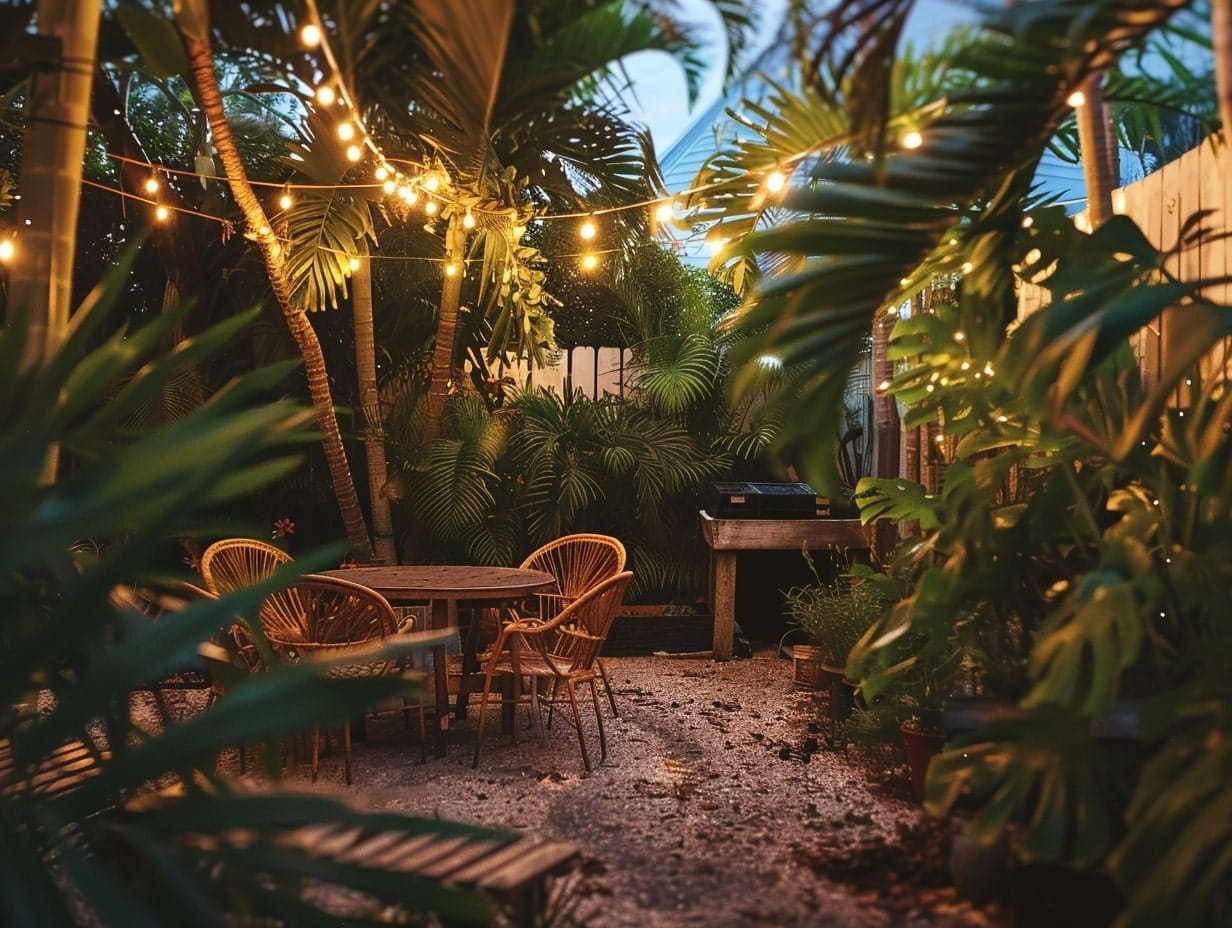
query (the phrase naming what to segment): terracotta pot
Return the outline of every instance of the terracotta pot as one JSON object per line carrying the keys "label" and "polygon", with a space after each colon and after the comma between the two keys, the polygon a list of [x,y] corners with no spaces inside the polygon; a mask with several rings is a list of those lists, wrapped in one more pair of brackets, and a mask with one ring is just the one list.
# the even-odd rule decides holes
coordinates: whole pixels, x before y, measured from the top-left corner
{"label": "terracotta pot", "polygon": [[946,739],[945,733],[932,730],[921,730],[904,723],[900,728],[906,748],[911,779],[913,797],[918,802],[923,802],[924,788],[927,771],[932,758],[940,751]]}

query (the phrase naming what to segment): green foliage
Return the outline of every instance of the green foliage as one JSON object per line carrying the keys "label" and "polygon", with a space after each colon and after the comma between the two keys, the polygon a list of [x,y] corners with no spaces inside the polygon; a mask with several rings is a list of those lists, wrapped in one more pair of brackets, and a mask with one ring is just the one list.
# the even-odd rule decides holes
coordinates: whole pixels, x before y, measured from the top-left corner
{"label": "green foliage", "polygon": [[[286,371],[265,369],[234,381],[174,423],[147,429],[126,427],[133,413],[189,366],[207,358],[252,321],[249,313],[186,341],[164,357],[156,351],[184,317],[179,309],[137,331],[109,333],[101,329],[126,284],[130,253],[73,317],[67,341],[40,366],[20,368],[25,330],[13,324],[0,332],[0,451],[7,465],[0,497],[0,687],[5,692],[0,734],[11,752],[12,770],[0,801],[7,832],[1,856],[10,879],[0,897],[0,922],[76,925],[85,911],[107,924],[170,924],[191,912],[195,925],[227,925],[242,917],[318,926],[339,921],[302,892],[306,880],[324,879],[362,891],[384,905],[472,924],[491,924],[493,909],[481,899],[356,862],[342,863],[288,838],[299,826],[325,824],[370,833],[471,832],[463,826],[358,811],[336,800],[270,789],[257,796],[236,788],[215,768],[221,753],[238,744],[258,745],[306,728],[341,722],[366,708],[415,688],[400,677],[340,680],[323,676],[330,663],[277,666],[248,677],[227,664],[210,639],[238,616],[253,616],[263,597],[301,572],[335,564],[340,545],[306,556],[268,582],[219,600],[193,602],[171,620],[158,622],[109,596],[119,584],[155,587],[183,571],[173,561],[178,539],[203,532],[211,512],[288,475],[314,434],[311,412],[290,401],[266,402],[261,397]],[[207,658],[227,691],[203,712],[154,727],[136,723],[129,713],[129,694],[142,683]],[[29,776],[60,746],[81,739],[93,745],[97,773],[60,795],[42,794]],[[44,480],[44,464],[55,447],[65,461],[57,480]],[[81,539],[91,539],[102,554],[82,554]],[[369,924],[372,916],[357,913],[348,924]]]}
{"label": "green foliage", "polygon": [[818,575],[816,565],[806,548],[803,553],[816,581],[812,585],[792,587],[783,593],[789,616],[789,624],[803,631],[811,643],[825,649],[830,663],[845,667],[848,655],[858,642],[892,603],[874,583],[845,571],[833,580],[824,580]]}

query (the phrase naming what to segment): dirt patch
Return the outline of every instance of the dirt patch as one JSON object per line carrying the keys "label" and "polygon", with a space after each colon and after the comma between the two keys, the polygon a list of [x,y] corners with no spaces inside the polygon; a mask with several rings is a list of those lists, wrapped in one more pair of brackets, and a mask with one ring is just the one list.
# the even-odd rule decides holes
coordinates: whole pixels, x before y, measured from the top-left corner
{"label": "dirt patch", "polygon": [[[614,719],[604,705],[609,758],[586,775],[574,729],[559,717],[542,743],[523,727],[516,745],[501,737],[493,714],[478,769],[471,768],[476,713],[449,732],[447,757],[422,762],[414,726],[405,727],[400,714],[368,720],[365,740],[354,748],[354,787],[343,786],[339,753],[324,757],[317,789],[343,792],[367,806],[483,824],[507,826],[578,844],[584,859],[576,872],[561,883],[568,914],[559,923],[604,928],[758,928],[762,926],[935,926],[939,928],[1006,927],[1012,920],[994,905],[979,907],[959,898],[947,874],[948,828],[927,818],[910,799],[906,767],[898,750],[830,749],[842,742],[827,722],[822,695],[793,687],[790,662],[766,655],[723,663],[668,657],[621,657],[607,660],[621,715]],[[584,729],[593,755],[599,755],[592,714],[584,705]],[[306,766],[286,771],[295,786],[309,786]]]}

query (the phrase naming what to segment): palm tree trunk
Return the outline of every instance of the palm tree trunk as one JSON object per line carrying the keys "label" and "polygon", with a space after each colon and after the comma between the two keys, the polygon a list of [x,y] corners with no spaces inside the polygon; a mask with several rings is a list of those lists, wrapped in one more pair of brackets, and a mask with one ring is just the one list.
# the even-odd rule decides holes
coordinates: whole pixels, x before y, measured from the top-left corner
{"label": "palm tree trunk", "polygon": [[31,115],[22,143],[21,196],[17,213],[17,228],[21,230],[21,259],[12,265],[8,303],[14,322],[20,321],[28,337],[21,367],[30,369],[55,352],[65,336],[71,311],[73,269],[83,161],[101,7],[101,0],[39,0],[36,17],[41,33],[60,41],[60,58],[34,70],[28,104]]}
{"label": "palm tree trunk", "polygon": [[304,368],[310,396],[323,437],[324,452],[347,538],[353,553],[364,561],[372,558],[372,547],[340,434],[320,343],[303,310],[293,304],[285,271],[285,254],[249,182],[226,118],[213,64],[206,4],[192,4],[192,27],[188,28],[181,19],[180,27],[201,106],[209,122],[215,148],[223,165],[230,189],[244,216],[247,227],[246,236],[256,241],[261,251],[272,292],[304,361]]}
{"label": "palm tree trunk", "polygon": [[1077,121],[1087,199],[1088,218],[1092,229],[1100,228],[1112,215],[1112,190],[1118,180],[1117,175],[1115,141],[1111,138],[1110,123],[1103,95],[1104,72],[1098,72],[1089,76],[1080,87],[1086,101],[1078,108]]}
{"label": "palm tree trunk", "polygon": [[425,448],[433,441],[440,437],[445,404],[455,372],[453,360],[456,343],[462,279],[462,269],[466,234],[456,210],[450,217],[445,236],[444,267],[455,266],[459,271],[452,275],[444,273],[441,299],[439,308],[427,401],[423,443]]}
{"label": "palm tree trunk", "polygon": [[385,492],[388,478],[383,426],[376,371],[374,325],[372,307],[372,284],[370,259],[364,255],[351,276],[352,304],[359,397],[363,420],[363,438],[369,483],[369,491],[376,560],[386,564],[397,564],[389,499]]}

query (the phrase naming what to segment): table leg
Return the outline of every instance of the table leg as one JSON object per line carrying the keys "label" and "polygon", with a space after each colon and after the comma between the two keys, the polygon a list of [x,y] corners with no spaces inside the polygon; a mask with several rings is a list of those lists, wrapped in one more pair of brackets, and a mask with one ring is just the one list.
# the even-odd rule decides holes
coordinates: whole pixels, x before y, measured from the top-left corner
{"label": "table leg", "polygon": [[712,556],[712,592],[711,599],[714,615],[712,655],[715,660],[726,661],[734,657],[735,593],[737,553],[733,551],[713,551]]}
{"label": "table leg", "polygon": [[[434,753],[437,758],[446,756],[445,732],[449,729],[447,658],[447,650],[444,645],[433,647],[433,662],[435,695],[434,704]],[[431,629],[436,630],[450,627],[451,610],[454,605],[450,600],[432,600],[431,609]]]}

